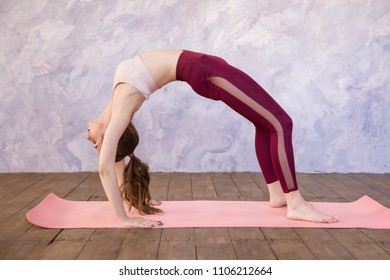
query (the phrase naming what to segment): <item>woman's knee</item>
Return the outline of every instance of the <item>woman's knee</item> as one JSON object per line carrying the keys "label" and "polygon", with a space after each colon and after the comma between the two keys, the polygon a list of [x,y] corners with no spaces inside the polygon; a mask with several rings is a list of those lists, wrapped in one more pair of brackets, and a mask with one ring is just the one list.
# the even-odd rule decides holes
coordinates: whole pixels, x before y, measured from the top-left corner
{"label": "woman's knee", "polygon": [[269,128],[270,133],[283,134],[292,134],[293,126],[293,122],[292,118],[288,115],[286,114],[282,114],[284,115],[279,116],[275,122],[276,123],[272,123],[272,124]]}
{"label": "woman's knee", "polygon": [[291,117],[287,114],[284,114],[280,119],[280,123],[283,129],[283,130],[292,131],[293,127],[293,121]]}

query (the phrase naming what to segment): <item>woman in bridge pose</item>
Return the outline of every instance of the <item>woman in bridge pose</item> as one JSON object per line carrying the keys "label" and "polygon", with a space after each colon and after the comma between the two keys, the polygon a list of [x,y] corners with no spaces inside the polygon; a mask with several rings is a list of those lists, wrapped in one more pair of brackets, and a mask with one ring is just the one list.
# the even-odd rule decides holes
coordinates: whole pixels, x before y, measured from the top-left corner
{"label": "woman in bridge pose", "polygon": [[[112,100],[99,117],[89,123],[87,139],[94,143],[99,154],[99,173],[104,189],[112,207],[122,225],[133,227],[153,227],[162,225],[162,222],[143,218],[129,217],[123,205],[123,199],[130,207],[135,207],[141,214],[152,214],[161,212],[157,202],[151,200],[149,189],[149,171],[147,166],[132,153],[138,144],[138,134],[131,121],[134,115],[154,91],[173,81],[182,81],[188,83],[196,93],[206,98],[222,101],[238,113],[252,122],[256,129],[255,140],[255,149],[257,158],[269,190],[271,207],[280,207],[287,206],[287,218],[291,219],[327,223],[337,222],[337,218],[320,211],[304,200],[298,188],[295,171],[292,137],[293,124],[291,118],[273,98],[252,78],[240,70],[230,65],[224,60],[215,56],[184,50],[152,50],[120,63],[115,74]],[[126,166],[124,158],[127,156],[131,158]]]}

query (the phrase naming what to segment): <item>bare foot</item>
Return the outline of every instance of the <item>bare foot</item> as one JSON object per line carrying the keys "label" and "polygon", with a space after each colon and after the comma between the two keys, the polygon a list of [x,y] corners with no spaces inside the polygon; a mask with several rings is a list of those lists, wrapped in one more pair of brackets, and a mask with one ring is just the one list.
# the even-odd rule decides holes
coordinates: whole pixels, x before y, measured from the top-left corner
{"label": "bare foot", "polygon": [[273,183],[267,185],[269,191],[270,199],[269,203],[270,207],[277,208],[286,206],[287,204],[285,196],[283,192],[280,184],[279,181],[277,181]]}
{"label": "bare foot", "polygon": [[282,197],[277,197],[279,198],[274,197],[270,197],[269,206],[273,208],[278,208],[283,207],[287,205],[285,197],[284,196]]}
{"label": "bare foot", "polygon": [[294,207],[288,207],[287,217],[288,219],[297,220],[302,220],[320,223],[333,223],[337,222],[337,218],[333,216],[324,213],[320,211],[314,207],[309,203],[305,201],[304,202]]}
{"label": "bare foot", "polygon": [[317,209],[311,204],[305,201],[302,197],[299,191],[295,191],[286,194],[287,206],[287,218],[295,220],[301,220],[320,223],[333,223],[337,222],[337,218],[331,215],[322,212]]}

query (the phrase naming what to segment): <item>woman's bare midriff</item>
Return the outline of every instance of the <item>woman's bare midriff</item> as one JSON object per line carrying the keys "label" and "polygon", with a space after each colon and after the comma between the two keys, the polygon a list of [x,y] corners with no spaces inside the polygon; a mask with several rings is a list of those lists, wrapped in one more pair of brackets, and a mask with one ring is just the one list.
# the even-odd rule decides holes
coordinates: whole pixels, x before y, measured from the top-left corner
{"label": "woman's bare midriff", "polygon": [[176,80],[176,70],[177,62],[182,51],[178,50],[171,50],[157,49],[159,50],[154,50],[143,53],[139,55],[146,67],[149,71],[155,82],[159,88],[171,82]]}

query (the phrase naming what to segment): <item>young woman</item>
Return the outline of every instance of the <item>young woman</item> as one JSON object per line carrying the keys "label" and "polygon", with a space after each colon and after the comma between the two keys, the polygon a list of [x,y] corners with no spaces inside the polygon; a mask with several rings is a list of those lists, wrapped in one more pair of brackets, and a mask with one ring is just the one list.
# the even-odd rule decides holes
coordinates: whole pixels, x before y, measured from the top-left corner
{"label": "young woman", "polygon": [[[186,81],[199,95],[215,100],[220,100],[253,123],[256,129],[255,146],[257,157],[270,193],[270,207],[287,207],[287,218],[293,219],[327,223],[337,222],[337,218],[323,213],[304,200],[299,191],[296,178],[292,142],[292,120],[288,115],[266,91],[249,76],[218,57],[190,51],[164,50],[153,50],[124,61],[118,66],[114,80],[114,91],[112,100],[99,118],[89,123],[88,139],[93,142],[99,154],[99,173],[107,196],[119,220],[124,226],[145,227],[159,226],[163,222],[127,216],[123,203],[123,199],[142,213],[148,214],[161,212],[153,206],[157,204],[151,200],[148,187],[149,183],[149,174],[147,166],[134,156],[133,152],[138,143],[138,135],[131,121],[134,115],[144,102],[154,91],[173,81]],[[124,157],[130,155],[130,162],[125,166]]]}

